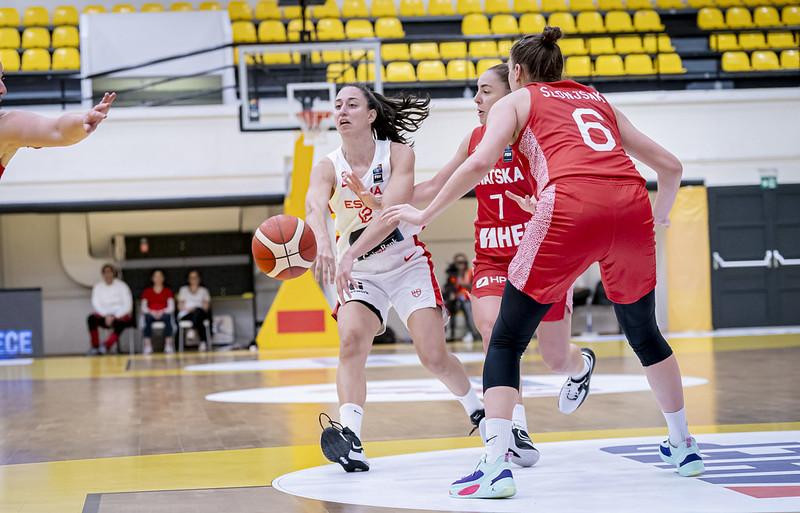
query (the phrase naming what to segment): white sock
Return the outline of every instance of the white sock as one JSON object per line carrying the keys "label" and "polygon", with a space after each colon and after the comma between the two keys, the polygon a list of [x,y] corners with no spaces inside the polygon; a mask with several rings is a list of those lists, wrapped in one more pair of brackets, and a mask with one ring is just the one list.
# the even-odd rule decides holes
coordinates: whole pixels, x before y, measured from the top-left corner
{"label": "white sock", "polygon": [[340,414],[340,423],[354,432],[361,439],[361,428],[364,410],[361,406],[351,403],[346,403],[341,405],[339,410]]}
{"label": "white sock", "polygon": [[496,462],[499,457],[505,456],[508,451],[511,435],[512,420],[499,418],[486,418],[486,441],[485,439],[487,460],[490,464]]}
{"label": "white sock", "polygon": [[484,408],[483,404],[478,397],[474,389],[470,387],[470,388],[466,395],[457,398],[464,408],[468,416],[473,414],[477,410]]}
{"label": "white sock", "polygon": [[520,427],[525,431],[528,432],[527,420],[524,405],[520,404],[516,404],[514,407],[512,418],[513,425]]}
{"label": "white sock", "polygon": [[668,428],[670,442],[673,446],[677,446],[690,436],[686,419],[685,408],[681,408],[680,410],[671,413],[663,412]]}
{"label": "white sock", "polygon": [[590,368],[590,361],[588,356],[582,353],[582,357],[583,365],[582,370],[577,374],[569,376],[574,380],[577,381],[583,378],[589,372]]}

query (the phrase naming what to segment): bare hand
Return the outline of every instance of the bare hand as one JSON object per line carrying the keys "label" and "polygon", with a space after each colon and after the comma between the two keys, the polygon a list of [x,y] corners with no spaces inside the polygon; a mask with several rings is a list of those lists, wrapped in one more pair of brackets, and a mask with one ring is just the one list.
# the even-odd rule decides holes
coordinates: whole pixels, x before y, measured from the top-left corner
{"label": "bare hand", "polygon": [[358,176],[351,172],[347,172],[344,176],[344,182],[347,187],[361,199],[364,205],[374,210],[380,210],[382,207],[382,200],[366,189]]}
{"label": "bare hand", "polygon": [[398,204],[383,211],[381,218],[385,221],[392,224],[396,224],[403,221],[416,226],[424,226],[428,221],[425,211],[420,210],[408,204]]}
{"label": "bare hand", "polygon": [[317,247],[319,248],[316,259],[315,258],[313,269],[315,277],[318,281],[324,284],[333,284],[336,271],[336,263],[329,247],[329,243],[320,244],[318,241]]}
{"label": "bare hand", "polygon": [[536,209],[537,201],[535,197],[527,195],[524,197],[515,194],[508,190],[504,192],[508,198],[514,200],[522,210],[529,212],[530,214],[534,214]]}
{"label": "bare hand", "polygon": [[103,99],[95,106],[85,114],[83,122],[83,127],[87,134],[91,134],[98,126],[101,122],[107,118],[111,106],[114,102],[116,98],[116,93],[105,93]]}
{"label": "bare hand", "polygon": [[345,304],[345,291],[349,290],[352,279],[352,270],[354,259],[348,254],[346,252],[341,261],[338,265],[335,282],[336,282],[337,294],[340,304]]}

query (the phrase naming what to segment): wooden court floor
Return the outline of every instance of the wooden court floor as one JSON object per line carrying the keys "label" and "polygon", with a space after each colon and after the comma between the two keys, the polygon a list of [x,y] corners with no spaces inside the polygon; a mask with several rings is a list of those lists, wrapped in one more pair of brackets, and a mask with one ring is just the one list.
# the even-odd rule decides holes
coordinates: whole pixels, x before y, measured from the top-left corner
{"label": "wooden court floor", "polygon": [[[312,350],[171,355],[43,358],[24,365],[0,365],[0,513],[259,512],[349,512],[370,513],[400,510],[404,505],[377,507],[299,498],[271,488],[272,480],[286,473],[327,464],[318,447],[319,435],[318,414],[325,411],[335,418],[337,406],[329,401],[336,370],[329,366],[335,350]],[[800,334],[710,337],[671,339],[684,375],[698,380],[686,389],[686,406],[692,430],[702,442],[702,434],[800,430]],[[549,374],[532,345],[523,362],[523,373],[539,391],[525,400],[531,436],[539,443],[665,435],[664,422],[650,391],[638,385],[615,390],[617,375],[642,378],[641,366],[623,341],[582,342],[598,354],[597,375],[609,375],[596,386],[610,388],[592,395],[577,413],[567,417],[558,412],[556,400],[536,379]],[[478,436],[467,437],[471,427],[460,405],[455,400],[440,400],[424,369],[413,361],[410,345],[377,346],[372,353],[388,359],[366,371],[371,384],[396,379],[402,392],[428,394],[433,400],[367,402],[363,437],[369,458],[480,446]],[[208,401],[207,395],[253,389],[268,394],[253,402]],[[254,370],[236,366],[255,361],[292,363]],[[475,354],[466,367],[471,376],[480,377],[481,363]],[[453,346],[453,350],[465,354],[481,351],[479,344]],[[186,369],[189,365],[234,364],[228,368]],[[282,387],[277,399],[262,402],[275,387]]]}

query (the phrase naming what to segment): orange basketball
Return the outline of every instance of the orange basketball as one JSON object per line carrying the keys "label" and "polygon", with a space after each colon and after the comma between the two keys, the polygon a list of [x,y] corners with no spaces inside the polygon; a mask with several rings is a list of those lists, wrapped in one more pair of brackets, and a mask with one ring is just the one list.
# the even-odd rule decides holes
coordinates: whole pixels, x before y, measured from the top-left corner
{"label": "orange basketball", "polygon": [[312,265],[317,253],[316,242],[313,231],[299,218],[288,215],[277,215],[267,219],[256,229],[252,241],[252,251],[256,264],[263,273],[273,278],[284,280],[295,278],[301,275]]}

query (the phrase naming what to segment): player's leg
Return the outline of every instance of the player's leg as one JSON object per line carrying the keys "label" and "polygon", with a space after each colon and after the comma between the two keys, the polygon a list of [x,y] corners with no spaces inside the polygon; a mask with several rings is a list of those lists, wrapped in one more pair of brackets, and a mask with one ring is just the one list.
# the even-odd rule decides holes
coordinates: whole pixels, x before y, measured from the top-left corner
{"label": "player's leg", "polygon": [[90,341],[91,347],[87,355],[95,355],[99,354],[99,347],[100,343],[99,336],[99,328],[104,322],[102,316],[93,313],[88,316],[87,321],[88,328],[90,335]]}

